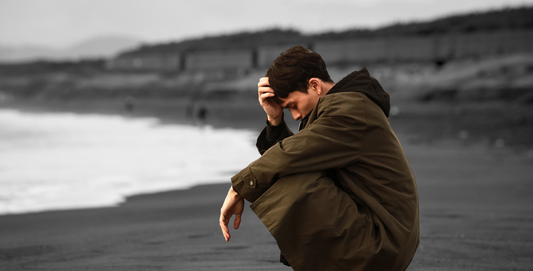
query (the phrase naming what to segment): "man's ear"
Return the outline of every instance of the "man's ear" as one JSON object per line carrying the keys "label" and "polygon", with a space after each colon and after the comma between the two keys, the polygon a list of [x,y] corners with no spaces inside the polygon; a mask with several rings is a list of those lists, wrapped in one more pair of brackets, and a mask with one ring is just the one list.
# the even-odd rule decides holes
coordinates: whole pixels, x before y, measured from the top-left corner
{"label": "man's ear", "polygon": [[320,95],[322,91],[321,88],[321,83],[319,79],[317,78],[311,78],[308,83],[310,88],[311,88]]}

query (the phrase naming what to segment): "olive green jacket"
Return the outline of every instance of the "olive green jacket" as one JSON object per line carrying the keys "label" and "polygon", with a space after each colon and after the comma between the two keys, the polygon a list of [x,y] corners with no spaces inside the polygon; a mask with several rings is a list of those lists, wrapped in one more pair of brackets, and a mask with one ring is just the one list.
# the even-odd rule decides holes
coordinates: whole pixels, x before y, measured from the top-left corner
{"label": "olive green jacket", "polygon": [[299,132],[293,135],[284,124],[281,139],[266,151],[261,150],[261,141],[257,145],[263,155],[232,178],[233,187],[239,194],[252,203],[251,208],[266,226],[276,240],[281,251],[294,270],[405,270],[413,257],[419,242],[418,199],[415,179],[403,150],[387,119],[389,98],[378,83],[364,68],[349,75],[334,86],[329,93],[320,99]]}

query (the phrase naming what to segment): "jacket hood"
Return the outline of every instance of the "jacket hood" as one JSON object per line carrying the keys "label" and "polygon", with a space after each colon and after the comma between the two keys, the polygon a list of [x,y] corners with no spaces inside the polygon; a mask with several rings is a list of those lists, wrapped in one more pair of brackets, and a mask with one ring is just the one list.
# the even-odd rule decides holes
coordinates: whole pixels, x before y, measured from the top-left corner
{"label": "jacket hood", "polygon": [[351,73],[345,77],[331,88],[327,94],[330,94],[344,92],[359,92],[364,94],[381,108],[387,117],[389,116],[390,104],[390,97],[388,93],[384,91],[384,90],[380,84],[375,78],[371,77],[369,73],[365,67],[359,71],[355,71]]}

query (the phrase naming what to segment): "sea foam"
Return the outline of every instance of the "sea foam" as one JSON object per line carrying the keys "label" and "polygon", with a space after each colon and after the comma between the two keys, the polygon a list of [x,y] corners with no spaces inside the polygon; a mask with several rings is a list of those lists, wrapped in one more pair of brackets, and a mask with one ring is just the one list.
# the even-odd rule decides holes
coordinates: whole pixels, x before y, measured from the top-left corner
{"label": "sea foam", "polygon": [[200,184],[223,182],[230,184],[230,177],[259,157],[254,144],[256,134],[252,131],[176,125],[163,125],[153,118],[131,118],[120,116],[94,115],[83,115],[68,113],[25,113],[13,110],[0,110],[0,214],[8,214],[52,210],[109,206],[120,204],[128,195],[183,189]]}

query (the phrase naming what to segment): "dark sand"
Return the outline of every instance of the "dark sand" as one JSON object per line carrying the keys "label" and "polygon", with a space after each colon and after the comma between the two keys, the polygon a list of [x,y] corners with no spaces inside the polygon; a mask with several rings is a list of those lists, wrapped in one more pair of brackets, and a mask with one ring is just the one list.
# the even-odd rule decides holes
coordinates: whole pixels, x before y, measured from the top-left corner
{"label": "dark sand", "polygon": [[[229,179],[226,184],[200,186],[192,189],[131,197],[118,207],[0,216],[0,270],[292,270],[278,263],[279,253],[275,241],[250,209],[246,208],[240,230],[232,231],[232,241],[225,243],[218,224],[219,211],[229,185]],[[413,135],[399,133],[417,180],[420,198],[421,244],[408,270],[533,270],[533,157],[526,152],[517,152],[509,148],[498,148],[482,143],[463,142],[455,140],[412,144]]]}

